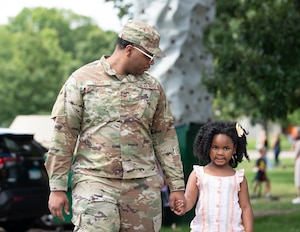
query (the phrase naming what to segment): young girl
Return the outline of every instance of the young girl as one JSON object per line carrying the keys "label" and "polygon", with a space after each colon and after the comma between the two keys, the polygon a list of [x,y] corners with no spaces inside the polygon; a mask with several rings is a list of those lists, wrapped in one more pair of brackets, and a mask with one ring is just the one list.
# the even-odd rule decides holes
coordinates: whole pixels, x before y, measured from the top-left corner
{"label": "young girl", "polygon": [[198,200],[195,210],[195,216],[190,224],[191,232],[209,232],[213,231],[222,232],[253,232],[253,213],[249,198],[248,186],[246,178],[244,175],[244,169],[238,170],[234,170],[243,159],[244,156],[249,162],[249,158],[246,148],[246,132],[238,123],[224,122],[210,122],[204,125],[199,131],[194,142],[194,155],[198,157],[201,166],[195,165],[189,177],[185,193],[186,205],[181,201],[176,201],[175,205],[175,209],[184,213],[190,211]]}

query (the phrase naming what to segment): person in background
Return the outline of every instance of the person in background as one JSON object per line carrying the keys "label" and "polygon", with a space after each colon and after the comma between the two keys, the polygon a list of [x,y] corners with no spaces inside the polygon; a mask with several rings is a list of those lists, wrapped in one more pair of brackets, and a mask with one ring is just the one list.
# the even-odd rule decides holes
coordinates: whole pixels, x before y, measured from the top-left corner
{"label": "person in background", "polygon": [[270,170],[274,169],[273,168],[272,162],[270,160],[267,155],[268,149],[269,151],[269,145],[268,134],[266,130],[262,130],[260,134],[260,135],[257,146],[256,147],[259,152],[262,149],[260,148],[264,148],[266,151],[265,159],[267,164],[267,168]]}
{"label": "person in background", "polygon": [[292,201],[293,204],[300,204],[300,131],[298,128],[298,131],[297,136],[296,136],[292,145],[292,149],[294,149],[295,156],[294,160],[294,183],[297,190],[297,197],[294,199]]}
{"label": "person in background", "polygon": [[179,145],[172,114],[163,88],[156,78],[149,74],[148,70],[155,62],[155,57],[163,57],[165,53],[159,48],[160,36],[156,29],[141,21],[129,20],[123,27],[118,35],[115,49],[112,55],[104,55],[99,59],[80,68],[71,75],[63,86],[53,107],[51,116],[55,122],[52,142],[45,161],[45,166],[48,173],[51,193],[49,197],[48,206],[52,215],[63,220],[63,210],[69,215],[69,203],[66,193],[68,186],[68,174],[72,170],[72,220],[75,232],[138,231],[157,232],[161,230],[162,212],[161,189],[165,181],[159,172],[156,160],[161,168],[170,192],[169,201],[170,208],[175,214],[182,215],[174,209],[175,199],[185,202],[184,193],[185,185]]}
{"label": "person in background", "polygon": [[259,196],[258,192],[257,192],[259,187],[261,187],[261,184],[264,183],[265,185],[265,195],[267,198],[271,198],[271,193],[270,195],[271,190],[270,181],[268,177],[267,176],[267,166],[266,155],[267,151],[265,147],[261,147],[263,148],[259,149],[260,157],[256,160],[255,167],[257,171],[255,176],[254,178],[254,182],[255,180],[253,191],[252,198],[255,198]]}
{"label": "person in background", "polygon": [[215,231],[224,232],[232,231],[239,232],[253,232],[253,212],[249,197],[248,186],[247,180],[244,174],[244,169],[236,170],[235,169],[244,157],[249,161],[249,157],[246,148],[246,132],[238,123],[217,121],[205,124],[199,131],[194,142],[194,154],[204,166],[194,165],[193,170],[188,179],[185,195],[186,201],[186,208],[183,201],[179,200],[176,201],[176,207],[178,211],[186,212],[192,209],[198,199],[196,206],[194,219],[190,223],[191,231],[200,231],[211,232]]}
{"label": "person in background", "polygon": [[272,148],[274,153],[274,166],[278,166],[280,163],[279,159],[279,155],[281,151],[280,138],[280,133],[279,132],[275,133],[275,134],[273,138],[272,144]]}

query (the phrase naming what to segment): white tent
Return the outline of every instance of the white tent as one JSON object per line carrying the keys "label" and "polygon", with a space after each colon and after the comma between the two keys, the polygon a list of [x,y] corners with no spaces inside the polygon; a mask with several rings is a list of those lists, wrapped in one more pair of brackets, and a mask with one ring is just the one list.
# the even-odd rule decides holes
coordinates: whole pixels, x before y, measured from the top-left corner
{"label": "white tent", "polygon": [[50,117],[50,115],[18,115],[14,120],[10,126],[10,128],[16,130],[21,130],[30,133],[34,134],[34,138],[40,143],[47,148],[49,148],[50,143],[52,135],[54,124],[53,120]]}

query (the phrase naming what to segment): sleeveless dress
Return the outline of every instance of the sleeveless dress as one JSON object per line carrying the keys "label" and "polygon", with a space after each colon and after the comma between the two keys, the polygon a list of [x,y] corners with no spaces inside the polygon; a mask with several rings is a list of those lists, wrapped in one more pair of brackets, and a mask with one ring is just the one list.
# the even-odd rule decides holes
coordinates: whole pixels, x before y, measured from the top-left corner
{"label": "sleeveless dress", "polygon": [[198,201],[196,206],[194,219],[190,223],[191,232],[243,232],[244,228],[242,224],[242,211],[239,204],[238,192],[240,191],[240,184],[243,180],[244,176],[244,169],[236,170],[235,175],[226,177],[214,176],[204,173],[203,166],[194,165],[193,167],[196,173],[197,178],[197,182],[196,184],[199,189]]}

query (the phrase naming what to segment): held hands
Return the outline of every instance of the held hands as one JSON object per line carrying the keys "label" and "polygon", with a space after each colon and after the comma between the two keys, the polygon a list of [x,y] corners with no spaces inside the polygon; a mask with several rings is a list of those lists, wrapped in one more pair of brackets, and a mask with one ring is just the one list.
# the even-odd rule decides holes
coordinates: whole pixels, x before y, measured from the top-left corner
{"label": "held hands", "polygon": [[186,208],[183,200],[176,200],[175,202],[175,206],[174,210],[175,214],[180,215],[184,215],[186,213],[186,209],[184,208]]}
{"label": "held hands", "polygon": [[50,211],[53,216],[58,218],[64,221],[66,219],[63,217],[63,213],[62,211],[64,208],[65,213],[68,215],[70,214],[69,203],[68,197],[64,191],[52,191],[50,194],[48,203],[48,207]]}
{"label": "held hands", "polygon": [[170,207],[171,211],[173,211],[176,215],[181,216],[185,214],[186,212],[186,201],[184,196],[184,192],[182,191],[178,191],[174,192],[171,192],[170,195]]}

